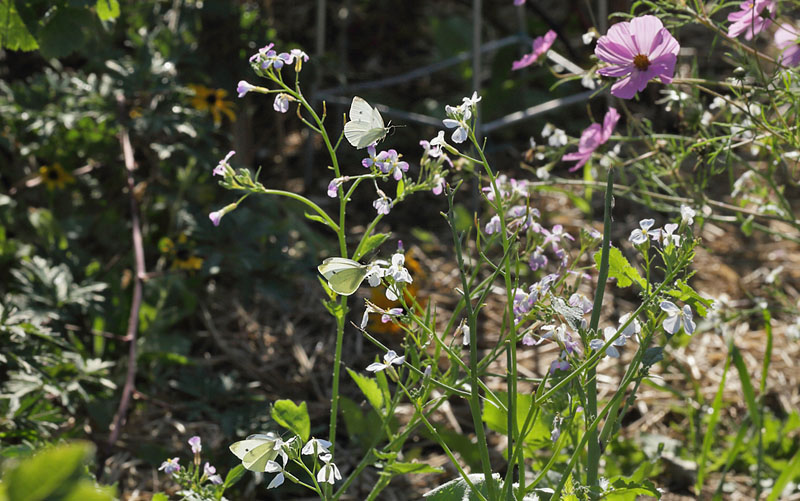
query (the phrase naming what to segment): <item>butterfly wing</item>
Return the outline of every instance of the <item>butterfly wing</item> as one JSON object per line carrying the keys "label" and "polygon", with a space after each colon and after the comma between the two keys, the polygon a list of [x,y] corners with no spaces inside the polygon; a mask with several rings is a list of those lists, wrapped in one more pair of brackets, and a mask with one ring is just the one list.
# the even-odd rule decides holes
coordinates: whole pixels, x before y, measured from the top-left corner
{"label": "butterfly wing", "polygon": [[358,149],[365,148],[375,141],[365,142],[368,138],[372,136],[371,131],[371,124],[367,121],[357,121],[351,120],[344,125],[344,133],[345,137],[352,146]]}
{"label": "butterfly wing", "polygon": [[377,109],[372,107],[362,98],[355,96],[351,104],[349,115],[349,121],[345,124],[344,131],[345,137],[352,146],[358,149],[362,149],[383,138],[386,134],[386,129],[381,114]]}
{"label": "butterfly wing", "polygon": [[267,440],[262,438],[248,438],[248,439],[236,442],[230,445],[229,450],[241,460],[244,467],[252,471],[257,471],[264,472],[266,464],[269,460],[273,460],[278,456],[278,451],[273,448],[275,442],[274,439]]}
{"label": "butterfly wing", "polygon": [[325,260],[318,268],[319,272],[327,279],[329,288],[338,294],[348,296],[353,294],[358,288],[366,276],[367,272],[367,266],[361,264],[356,261],[339,257],[332,257]]}

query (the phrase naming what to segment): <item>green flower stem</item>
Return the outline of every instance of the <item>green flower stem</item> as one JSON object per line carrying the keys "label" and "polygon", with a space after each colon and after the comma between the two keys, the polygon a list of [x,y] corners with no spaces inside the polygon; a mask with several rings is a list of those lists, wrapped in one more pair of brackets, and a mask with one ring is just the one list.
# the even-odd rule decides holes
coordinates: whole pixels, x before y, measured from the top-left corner
{"label": "green flower stem", "polygon": [[338,233],[340,228],[325,211],[311,200],[301,195],[291,192],[282,190],[268,189],[257,190],[260,193],[271,195],[285,196],[301,202],[318,214],[332,230]]}
{"label": "green flower stem", "polygon": [[[518,433],[516,419],[517,395],[516,362],[516,346],[517,340],[513,309],[514,291],[515,287],[511,277],[510,242],[506,228],[505,213],[503,209],[502,195],[496,183],[496,175],[492,170],[485,156],[484,152],[475,135],[474,130],[470,128],[470,139],[479,154],[484,169],[490,180],[495,198],[495,209],[500,221],[500,231],[503,254],[502,267],[505,272],[503,276],[505,284],[507,305],[508,332],[505,338],[505,342],[507,346],[506,357],[507,368],[506,381],[507,390],[508,442],[508,450],[509,458],[513,458],[515,449],[518,445]],[[521,457],[517,466],[510,460],[505,482],[506,497],[510,498],[515,468],[519,468],[520,487],[524,489],[524,477],[523,473],[524,463]],[[471,351],[478,348],[471,345]]]}
{"label": "green flower stem", "polygon": [[[487,501],[481,492],[475,488],[468,475],[463,469],[444,440],[440,438],[439,434],[435,428],[425,416],[425,414],[416,399],[412,397],[408,390],[402,383],[398,383],[409,400],[414,404],[416,413],[420,416],[422,422],[430,432],[432,437],[436,440],[457,470],[473,494],[479,499],[483,501]],[[489,476],[484,476],[484,480],[489,487],[494,483],[490,472]],[[489,498],[494,499],[491,488],[489,491]]]}
{"label": "green flower stem", "polygon": [[[589,328],[590,333],[597,333],[602,305],[605,286],[608,277],[611,222],[611,216],[613,196],[614,168],[608,170],[604,209],[604,227],[600,265],[597,285]],[[587,484],[590,489],[599,485],[598,470],[599,472],[600,450],[596,428],[587,431],[588,441],[587,474]],[[587,371],[587,404],[586,419],[591,420],[595,419],[597,412],[597,396],[596,369],[592,368]]]}
{"label": "green flower stem", "polygon": [[448,217],[454,242],[456,259],[462,282],[465,310],[469,321],[470,335],[470,341],[469,345],[470,353],[470,396],[468,400],[475,430],[482,468],[487,487],[487,491],[490,499],[498,499],[496,488],[492,474],[492,469],[488,451],[488,444],[483,426],[479,391],[478,374],[477,331],[476,318],[477,312],[473,310],[469,283],[466,276],[462,251],[461,242],[454,225],[453,201],[454,191],[448,194]]}

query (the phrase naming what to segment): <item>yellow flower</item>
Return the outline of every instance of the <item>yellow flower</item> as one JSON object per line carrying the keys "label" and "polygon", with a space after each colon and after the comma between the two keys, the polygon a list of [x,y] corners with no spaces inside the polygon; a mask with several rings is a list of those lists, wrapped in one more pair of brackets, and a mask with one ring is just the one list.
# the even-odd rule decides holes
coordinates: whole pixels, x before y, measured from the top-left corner
{"label": "yellow flower", "polygon": [[63,189],[68,184],[74,182],[74,177],[63,169],[60,163],[55,162],[52,166],[41,166],[39,170],[39,178],[46,186],[48,190],[52,190],[56,188]]}
{"label": "yellow flower", "polygon": [[190,84],[189,86],[195,93],[191,100],[191,105],[199,111],[210,111],[213,117],[215,125],[221,123],[221,114],[224,113],[232,122],[236,117],[233,111],[233,102],[224,99],[227,95],[227,91],[223,89],[213,89],[200,85]]}
{"label": "yellow flower", "polygon": [[167,237],[162,238],[159,242],[158,246],[160,251],[172,258],[172,263],[171,268],[181,270],[196,271],[202,268],[204,260],[193,253],[194,242],[189,242],[186,234],[182,233],[178,237],[177,244],[171,239]]}

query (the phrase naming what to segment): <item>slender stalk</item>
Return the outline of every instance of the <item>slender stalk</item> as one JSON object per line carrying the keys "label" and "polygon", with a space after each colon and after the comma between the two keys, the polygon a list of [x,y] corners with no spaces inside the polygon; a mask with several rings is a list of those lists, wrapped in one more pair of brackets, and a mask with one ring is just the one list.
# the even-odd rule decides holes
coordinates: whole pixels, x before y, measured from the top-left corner
{"label": "slender stalk", "polygon": [[[612,167],[608,173],[604,209],[604,228],[600,266],[591,319],[589,328],[591,333],[597,333],[605,286],[608,276],[611,221],[611,215],[613,195],[614,171]],[[598,475],[600,456],[600,447],[596,425],[593,429],[587,430],[588,440],[587,475],[587,484],[590,489],[598,485]],[[588,407],[586,416],[589,421],[595,420],[597,413],[597,396],[596,373],[595,368],[591,368],[587,373],[588,382],[586,390]],[[591,489],[593,499],[596,494]]]}

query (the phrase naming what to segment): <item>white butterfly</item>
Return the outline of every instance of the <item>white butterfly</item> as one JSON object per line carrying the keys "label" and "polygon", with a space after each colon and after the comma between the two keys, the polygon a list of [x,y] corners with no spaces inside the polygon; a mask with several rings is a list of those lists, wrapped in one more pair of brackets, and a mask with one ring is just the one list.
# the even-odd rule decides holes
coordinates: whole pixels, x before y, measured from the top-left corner
{"label": "white butterfly", "polygon": [[344,127],[344,133],[345,137],[352,146],[358,149],[362,149],[384,138],[389,130],[384,124],[383,118],[377,109],[372,107],[362,98],[355,96],[352,101],[349,113],[349,120]]}
{"label": "white butterfly", "polygon": [[338,257],[332,257],[324,260],[322,264],[318,266],[318,270],[328,281],[329,288],[338,294],[348,296],[353,294],[359,287],[367,275],[368,270],[368,266],[349,259]]}

